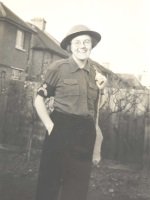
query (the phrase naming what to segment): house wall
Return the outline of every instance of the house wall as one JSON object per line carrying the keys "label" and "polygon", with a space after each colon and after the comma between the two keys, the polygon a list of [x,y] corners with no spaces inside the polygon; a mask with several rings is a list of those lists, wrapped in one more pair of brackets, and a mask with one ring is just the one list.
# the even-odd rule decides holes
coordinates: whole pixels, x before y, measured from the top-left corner
{"label": "house wall", "polygon": [[[4,23],[2,21],[0,24],[0,46],[2,47],[3,42],[4,28]],[[0,54],[1,52],[3,48],[0,48]]]}
{"label": "house wall", "polygon": [[0,26],[0,39],[1,37],[0,44],[0,63],[7,66],[11,66],[22,69],[25,69],[27,65],[28,54],[29,46],[30,42],[31,34],[27,32],[25,32],[25,40],[24,51],[16,49],[16,34],[18,29],[16,26],[9,24],[11,23],[1,21]]}
{"label": "house wall", "polygon": [[64,58],[56,54],[53,54],[53,61],[61,59],[62,59]]}
{"label": "house wall", "polygon": [[29,77],[34,80],[39,81],[41,81],[43,74],[44,76],[46,72],[49,67],[50,63],[51,63],[57,60],[62,59],[62,57],[58,55],[53,53],[54,52],[50,52],[45,50],[37,50],[33,49],[32,52],[31,60],[29,68]]}
{"label": "house wall", "polygon": [[[8,67],[0,64],[0,76],[1,78],[1,74],[4,73],[5,73],[5,79],[8,80],[11,78],[11,68]],[[1,84],[0,82],[0,86],[1,88]]]}

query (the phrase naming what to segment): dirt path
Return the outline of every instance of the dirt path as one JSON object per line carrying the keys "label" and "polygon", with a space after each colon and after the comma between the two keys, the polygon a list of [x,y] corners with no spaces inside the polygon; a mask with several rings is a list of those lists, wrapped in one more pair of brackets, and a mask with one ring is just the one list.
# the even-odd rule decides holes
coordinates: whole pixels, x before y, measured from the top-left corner
{"label": "dirt path", "polygon": [[[132,166],[123,165],[111,160],[102,160],[100,164],[99,168],[93,167],[89,189],[88,200],[150,200],[150,172],[143,171],[139,169]],[[0,200],[34,200],[34,196],[35,192],[37,178],[39,162],[39,152],[32,152],[30,162],[27,163],[26,158],[26,154],[22,152],[21,153],[3,150],[0,150]]]}

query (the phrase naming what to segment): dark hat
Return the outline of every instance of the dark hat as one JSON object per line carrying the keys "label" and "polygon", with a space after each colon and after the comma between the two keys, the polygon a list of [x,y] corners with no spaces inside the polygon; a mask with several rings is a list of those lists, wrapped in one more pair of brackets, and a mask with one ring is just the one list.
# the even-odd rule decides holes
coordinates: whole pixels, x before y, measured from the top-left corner
{"label": "dark hat", "polygon": [[69,45],[72,39],[80,35],[87,35],[91,36],[92,40],[92,48],[94,48],[98,43],[101,39],[101,35],[97,32],[91,30],[87,27],[83,25],[77,25],[73,27],[72,27],[68,33],[65,37],[61,42],[60,45],[62,48],[66,50],[68,45]]}

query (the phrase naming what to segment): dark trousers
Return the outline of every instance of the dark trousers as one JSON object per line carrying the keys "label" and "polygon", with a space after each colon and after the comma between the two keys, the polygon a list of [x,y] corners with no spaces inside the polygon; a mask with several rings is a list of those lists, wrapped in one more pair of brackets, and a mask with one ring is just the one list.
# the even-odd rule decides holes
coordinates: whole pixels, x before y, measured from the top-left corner
{"label": "dark trousers", "polygon": [[57,200],[59,195],[59,200],[86,200],[88,189],[91,168],[93,149],[95,141],[96,132],[94,122],[91,118],[86,118],[78,116],[71,115],[67,115],[56,111],[54,111],[51,117],[54,123],[54,128],[50,136],[46,135],[43,147],[41,158],[39,173],[38,183],[37,187],[36,200]]}

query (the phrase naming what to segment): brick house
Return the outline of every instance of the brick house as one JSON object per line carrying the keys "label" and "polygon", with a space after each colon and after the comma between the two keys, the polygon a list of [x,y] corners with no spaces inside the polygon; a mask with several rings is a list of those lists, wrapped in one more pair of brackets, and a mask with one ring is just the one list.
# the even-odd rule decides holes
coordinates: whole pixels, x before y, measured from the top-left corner
{"label": "brick house", "polygon": [[64,58],[66,58],[69,56],[68,53],[61,48],[59,42],[48,33],[45,32],[46,21],[44,19],[40,18],[35,18],[31,20],[32,25],[28,23],[36,33],[32,35],[30,52],[29,55],[30,55],[28,69],[28,78],[32,80],[37,80],[35,81],[41,80],[42,77],[45,73],[49,64],[56,60]]}
{"label": "brick house", "polygon": [[19,136],[22,142],[22,137],[20,133],[23,126],[22,124],[24,120],[22,120],[23,115],[22,112],[23,101],[24,97],[23,96],[25,92],[24,87],[24,81],[28,78],[37,81],[41,79],[40,75],[45,71],[48,64],[56,59],[64,58],[68,56],[66,52],[61,49],[57,41],[48,35],[42,30],[35,25],[30,24],[25,22],[21,19],[14,13],[2,3],[0,1],[0,111],[0,143],[7,143],[16,144],[19,140]]}
{"label": "brick house", "polygon": [[29,58],[29,54],[28,54],[30,46],[31,37],[34,32],[29,26],[2,3],[0,1],[0,72],[1,78],[5,78],[8,80],[12,79],[23,80],[24,78],[24,74],[27,64]]}
{"label": "brick house", "polygon": [[44,19],[39,18],[35,18],[32,22],[33,24],[26,23],[2,3],[0,1],[0,74],[2,78],[4,77],[8,80],[12,79],[19,80],[23,80],[25,75],[25,74],[29,72],[29,77],[35,78],[39,77],[39,74],[43,72],[48,64],[53,61],[58,59],[67,57],[68,56],[66,52],[60,48],[59,43],[51,36],[44,32],[46,23]]}

